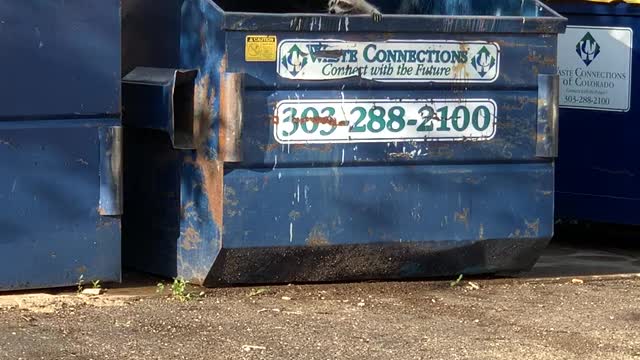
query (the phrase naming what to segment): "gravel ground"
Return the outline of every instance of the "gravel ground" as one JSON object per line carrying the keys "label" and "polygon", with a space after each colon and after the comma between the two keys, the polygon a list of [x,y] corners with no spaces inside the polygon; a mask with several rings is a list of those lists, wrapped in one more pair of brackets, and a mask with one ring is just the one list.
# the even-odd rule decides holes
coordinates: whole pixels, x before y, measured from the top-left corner
{"label": "gravel ground", "polygon": [[574,281],[570,278],[536,281],[523,279],[462,281],[453,288],[449,282],[397,282],[212,289],[191,288],[189,292],[205,294],[193,300],[181,302],[172,297],[168,289],[159,294],[151,287],[122,291],[116,290],[94,297],[65,293],[52,295],[31,293],[0,296],[0,359],[373,359],[640,359],[640,276],[631,276],[626,278]]}

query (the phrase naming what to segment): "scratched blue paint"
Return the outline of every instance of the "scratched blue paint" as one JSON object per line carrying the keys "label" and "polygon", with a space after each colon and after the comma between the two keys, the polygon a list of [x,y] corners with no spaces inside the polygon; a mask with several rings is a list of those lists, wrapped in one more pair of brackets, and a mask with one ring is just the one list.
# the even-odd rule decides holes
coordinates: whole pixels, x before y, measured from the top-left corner
{"label": "scratched blue paint", "polygon": [[[225,176],[225,226],[227,230],[224,246],[231,248],[277,246],[305,246],[317,235],[334,244],[348,244],[356,239],[363,243],[405,242],[428,241],[439,242],[454,240],[462,242],[483,239],[499,239],[517,236],[532,238],[549,235],[552,231],[549,211],[552,207],[553,169],[549,163],[526,164],[389,166],[280,168],[267,172],[261,172],[254,169],[239,169],[231,171]],[[264,202],[261,193],[277,194],[277,201]]]}
{"label": "scratched blue paint", "polygon": [[81,274],[85,280],[120,281],[120,221],[118,216],[103,216],[99,215],[100,189],[101,148],[99,132],[101,128],[118,124],[118,120],[87,119],[83,120],[0,121],[0,201],[2,205],[0,220],[0,290],[67,286],[76,284]]}
{"label": "scratched blue paint", "polygon": [[[144,33],[124,30],[123,41],[131,47],[143,40],[145,50],[123,58],[126,70],[141,66],[199,70],[194,91],[194,120],[200,136],[195,150],[176,149],[162,126],[166,119],[156,119],[156,126],[149,130],[149,117],[128,117],[125,110],[125,217],[123,223],[124,260],[127,265],[166,276],[181,276],[199,284],[312,281],[391,278],[516,271],[530,267],[552,235],[554,159],[536,156],[538,109],[538,75],[556,73],[556,35],[564,29],[564,19],[537,2],[526,1],[524,16],[477,19],[473,17],[394,16],[375,24],[367,16],[344,18],[322,14],[248,13],[241,2],[197,0],[167,1],[159,12],[150,0],[134,0],[136,6],[124,7],[129,17],[143,23],[125,24],[123,28],[144,29]],[[244,51],[246,35],[275,35],[278,40],[332,38],[361,41],[384,41],[389,39],[486,40],[499,42],[503,61],[498,81],[487,84],[380,83],[368,80],[304,81],[285,80],[276,76],[275,62],[246,62]],[[275,102],[284,99],[361,99],[378,98],[491,98],[498,104],[498,129],[494,139],[484,142],[316,144],[282,145],[274,141],[272,119]],[[240,162],[223,162],[220,137],[221,83],[225,73],[245,73]],[[162,102],[146,99],[146,105],[153,108]]]}
{"label": "scratched blue paint", "polygon": [[[640,90],[640,79],[636,70],[636,65],[640,59],[640,37],[640,6],[619,2],[608,4],[581,2],[548,1],[551,5],[567,17],[569,25],[616,27],[627,27],[633,30],[632,47],[631,105],[628,112],[599,111],[595,110],[560,109],[560,131],[563,139],[560,143],[556,182],[557,218],[635,225],[640,224],[640,214],[637,210],[640,203],[640,190],[637,179],[640,174],[640,162],[633,149],[637,148],[637,141],[631,134],[636,133],[640,109],[634,100]],[[597,139],[598,146],[584,146],[585,142],[594,141]],[[612,126],[603,126],[603,121],[607,124]]]}
{"label": "scratched blue paint", "polygon": [[79,0],[49,0],[45,1],[0,1],[0,41],[3,45],[1,63],[4,70],[3,83],[0,87],[2,102],[0,109],[0,119],[59,117],[63,119],[65,114],[77,116],[84,114],[119,114],[120,50],[120,0],[91,1]]}
{"label": "scratched blue paint", "polygon": [[120,1],[49,0],[36,2],[22,1],[0,1],[0,41],[3,45],[0,66],[3,70],[3,79],[0,86],[0,204],[0,291],[76,285],[81,275],[86,283],[97,278],[103,282],[119,281],[121,273],[120,230],[121,200],[119,196],[121,164],[117,159],[121,149],[117,147],[120,122]]}

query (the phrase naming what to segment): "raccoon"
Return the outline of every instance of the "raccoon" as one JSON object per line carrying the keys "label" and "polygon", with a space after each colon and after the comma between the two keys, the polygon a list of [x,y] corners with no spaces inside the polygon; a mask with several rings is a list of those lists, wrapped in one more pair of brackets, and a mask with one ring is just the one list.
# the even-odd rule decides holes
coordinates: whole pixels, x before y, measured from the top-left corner
{"label": "raccoon", "polygon": [[382,19],[382,15],[380,11],[374,6],[365,0],[329,0],[328,5],[328,10],[330,14],[355,14],[353,15],[362,14],[367,14],[371,15],[374,21],[378,22]]}

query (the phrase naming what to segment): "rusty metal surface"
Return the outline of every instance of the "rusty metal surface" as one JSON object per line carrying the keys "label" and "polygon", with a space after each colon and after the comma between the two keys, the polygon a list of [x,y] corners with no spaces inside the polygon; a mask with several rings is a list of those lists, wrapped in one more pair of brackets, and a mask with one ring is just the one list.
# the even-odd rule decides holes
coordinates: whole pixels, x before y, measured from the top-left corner
{"label": "rusty metal surface", "polygon": [[224,162],[239,162],[243,161],[242,142],[243,119],[246,117],[243,111],[244,96],[243,73],[227,73],[222,77],[220,91],[220,130],[219,151],[218,156]]}

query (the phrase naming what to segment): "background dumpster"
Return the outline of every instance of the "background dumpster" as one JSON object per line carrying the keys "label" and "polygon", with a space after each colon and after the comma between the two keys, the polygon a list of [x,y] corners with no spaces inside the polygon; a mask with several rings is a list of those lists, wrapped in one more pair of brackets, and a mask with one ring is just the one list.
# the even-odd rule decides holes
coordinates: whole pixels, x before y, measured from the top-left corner
{"label": "background dumpster", "polygon": [[0,1],[0,43],[4,44],[0,64],[3,71],[3,80],[0,87],[0,203],[0,290],[76,285],[81,275],[85,280],[120,281],[121,150],[120,103],[120,6],[117,0],[88,1],[80,0],[52,0],[44,2],[16,1]]}
{"label": "background dumpster", "polygon": [[561,82],[560,102],[561,132],[563,134],[557,168],[556,195],[558,218],[624,224],[640,224],[640,214],[637,210],[640,203],[640,191],[637,185],[637,177],[640,173],[640,161],[636,155],[638,146],[634,136],[637,127],[636,120],[640,113],[633,100],[640,84],[633,74],[634,59],[638,56],[638,43],[634,36],[640,24],[640,4],[629,1],[548,1],[550,5],[568,18],[569,24],[566,33],[560,36],[558,57]]}
{"label": "background dumpster", "polygon": [[460,16],[390,15],[375,23],[369,16],[324,15],[325,1],[301,10],[286,2],[272,3],[192,0],[162,2],[132,0],[123,2],[123,92],[125,139],[125,207],[123,225],[124,262],[135,268],[167,276],[180,276],[199,284],[318,281],[435,276],[517,271],[531,267],[553,233],[553,185],[557,111],[556,39],[566,20],[536,1],[495,1],[457,9],[458,15],[484,15],[489,17]]}

